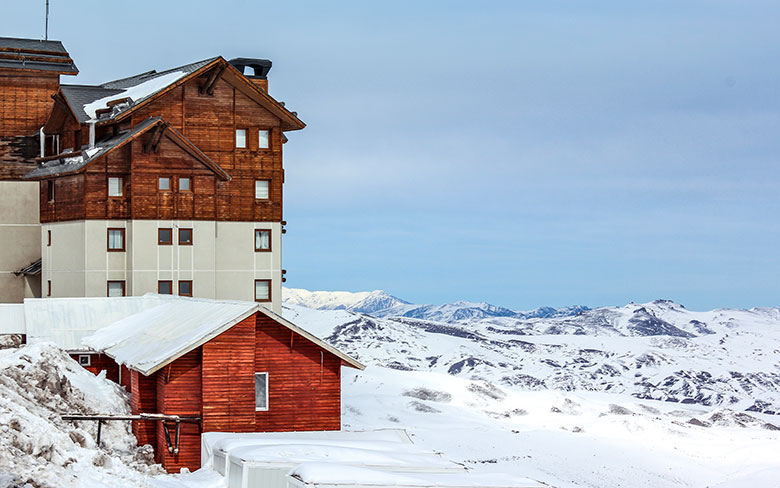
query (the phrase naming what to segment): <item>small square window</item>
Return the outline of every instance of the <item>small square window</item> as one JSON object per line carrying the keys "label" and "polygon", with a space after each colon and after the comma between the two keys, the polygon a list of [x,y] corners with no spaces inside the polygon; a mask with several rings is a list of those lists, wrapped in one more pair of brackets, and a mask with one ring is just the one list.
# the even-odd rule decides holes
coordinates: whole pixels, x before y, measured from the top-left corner
{"label": "small square window", "polygon": [[256,252],[262,252],[271,251],[271,230],[255,230],[255,248]]}
{"label": "small square window", "polygon": [[107,250],[110,252],[121,252],[125,251],[125,229],[121,228],[109,228],[107,232],[108,234],[108,241]]}
{"label": "small square window", "polygon": [[255,198],[259,200],[265,200],[269,199],[269,180],[255,180]]}
{"label": "small square window", "polygon": [[78,357],[78,361],[80,365],[84,367],[88,367],[91,366],[91,357],[92,356],[84,354],[86,355],[79,355]]}
{"label": "small square window", "polygon": [[261,149],[265,149],[269,148],[269,131],[267,130],[259,130],[258,147]]}
{"label": "small square window", "polygon": [[246,130],[244,129],[236,129],[236,141],[235,139],[236,148],[246,148]]}
{"label": "small square window", "polygon": [[123,178],[119,177],[108,177],[108,197],[119,197],[123,196]]}
{"label": "small square window", "polygon": [[172,228],[159,228],[158,231],[158,245],[172,245]]}
{"label": "small square window", "polygon": [[180,280],[178,286],[179,284],[179,296],[185,296],[192,297],[192,280]]}
{"label": "small square window", "polygon": [[158,180],[158,190],[163,191],[170,191],[170,178],[168,177],[159,177]]}
{"label": "small square window", "polygon": [[125,296],[125,281],[107,281],[107,297],[121,297]]}
{"label": "small square window", "polygon": [[187,192],[191,191],[191,181],[189,177],[185,178],[179,178],[179,191],[185,191]]}
{"label": "small square window", "polygon": [[193,230],[190,228],[180,228],[178,232],[178,241],[179,245],[193,245]]}
{"label": "small square window", "polygon": [[255,301],[260,302],[271,302],[271,280],[255,280]]}
{"label": "small square window", "polygon": [[268,372],[263,372],[261,373],[255,373],[255,389],[256,411],[267,411],[269,407],[268,396]]}
{"label": "small square window", "polygon": [[172,281],[168,280],[159,280],[158,283],[158,294],[169,295],[173,295],[173,288]]}

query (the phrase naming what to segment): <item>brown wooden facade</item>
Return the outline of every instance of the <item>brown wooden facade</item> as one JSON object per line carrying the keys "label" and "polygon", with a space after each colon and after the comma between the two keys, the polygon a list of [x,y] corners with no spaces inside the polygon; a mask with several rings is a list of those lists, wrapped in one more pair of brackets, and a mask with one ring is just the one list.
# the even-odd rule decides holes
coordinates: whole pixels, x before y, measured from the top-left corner
{"label": "brown wooden facade", "polygon": [[[200,72],[188,76],[116,118],[97,123],[95,138],[99,140],[132,128],[152,117],[160,117],[227,173],[230,181],[218,182],[206,173],[193,173],[193,195],[163,195],[158,192],[155,175],[190,171],[193,167],[180,164],[181,155],[173,143],[165,142],[152,154],[143,153],[144,140],[135,141],[120,154],[113,154],[91,164],[83,171],[81,179],[62,175],[38,178],[45,182],[41,187],[41,220],[45,222],[99,218],[168,219],[273,222],[282,221],[282,209],[284,174],[282,158],[283,131],[301,129],[305,125],[283,109],[255,83],[245,78],[223,58],[218,58]],[[59,135],[61,148],[78,148],[89,141],[89,125],[79,121],[60,92],[45,128],[46,133]],[[124,176],[131,186],[129,194],[139,199],[137,204],[105,208],[100,198],[106,194],[106,176]],[[260,200],[255,198],[255,180],[269,180],[269,198]],[[61,208],[57,198],[50,204],[46,188],[49,182],[62,189],[54,194],[67,194]],[[246,130],[246,148],[236,148],[236,129]],[[269,131],[269,148],[259,148],[259,130]],[[210,92],[204,92],[203,86],[217,74]],[[82,198],[85,208],[75,206],[75,198]],[[196,198],[209,200],[199,205]]]}

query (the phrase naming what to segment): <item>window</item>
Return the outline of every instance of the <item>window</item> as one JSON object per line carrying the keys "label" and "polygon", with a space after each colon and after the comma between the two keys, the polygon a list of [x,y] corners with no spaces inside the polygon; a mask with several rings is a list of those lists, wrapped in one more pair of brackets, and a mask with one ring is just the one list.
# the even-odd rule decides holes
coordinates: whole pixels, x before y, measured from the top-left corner
{"label": "window", "polygon": [[89,355],[79,355],[78,357],[78,361],[81,366],[86,367],[91,366],[91,356]]}
{"label": "window", "polygon": [[121,252],[125,251],[125,229],[121,228],[109,228],[107,232],[108,236],[108,240],[107,249],[110,252]]}
{"label": "window", "polygon": [[185,296],[192,297],[192,280],[182,280],[178,282],[179,290],[179,296]]}
{"label": "window", "polygon": [[119,177],[108,177],[108,197],[119,197],[123,196],[123,178]]}
{"label": "window", "polygon": [[125,281],[107,281],[107,297],[120,297],[125,296]]}
{"label": "window", "polygon": [[162,280],[158,282],[158,294],[169,295],[173,295],[173,288],[172,281],[168,280]]}
{"label": "window", "polygon": [[55,199],[55,183],[53,180],[49,180],[48,182],[47,180],[47,201],[52,203]]}
{"label": "window", "polygon": [[255,252],[264,252],[271,251],[271,230],[255,230]]}
{"label": "window", "polygon": [[178,232],[178,241],[179,245],[193,245],[193,230],[190,228],[180,228]]}
{"label": "window", "polygon": [[271,280],[255,280],[255,301],[260,302],[271,302]]}
{"label": "window", "polygon": [[255,373],[255,391],[256,411],[268,411],[268,372],[262,372],[260,373]]}
{"label": "window", "polygon": [[255,185],[255,198],[258,199],[264,199],[264,200],[269,198],[269,180],[256,180]]}
{"label": "window", "polygon": [[159,228],[158,231],[158,245],[172,245],[172,228]]}
{"label": "window", "polygon": [[188,192],[191,191],[191,181],[189,177],[185,177],[187,178],[179,178],[179,188],[178,186],[179,191],[184,191]]}
{"label": "window", "polygon": [[261,149],[265,149],[269,148],[269,131],[267,130],[259,130],[258,147]]}
{"label": "window", "polygon": [[159,177],[158,180],[158,190],[163,191],[170,191],[170,178],[168,177]]}
{"label": "window", "polygon": [[52,234],[51,230],[48,230],[47,233],[47,246],[51,246],[52,242]]}
{"label": "window", "polygon": [[236,129],[236,141],[235,139],[236,148],[246,148],[246,130],[244,129]]}

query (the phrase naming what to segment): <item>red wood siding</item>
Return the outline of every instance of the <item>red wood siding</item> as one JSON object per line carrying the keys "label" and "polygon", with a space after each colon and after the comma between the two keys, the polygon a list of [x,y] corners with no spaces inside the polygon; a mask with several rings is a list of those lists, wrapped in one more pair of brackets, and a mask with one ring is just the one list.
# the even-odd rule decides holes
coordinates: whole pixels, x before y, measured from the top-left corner
{"label": "red wood siding", "polygon": [[[201,387],[201,367],[202,361],[201,348],[197,348],[176,360],[153,375],[155,379],[157,392],[156,401],[158,413],[191,417],[200,417],[202,400]],[[200,425],[196,423],[182,423],[180,427],[180,434],[179,453],[175,454],[168,451],[163,428],[161,423],[157,423],[157,433],[155,453],[157,462],[161,463],[170,472],[178,472],[182,466],[194,470],[200,468]],[[174,424],[169,422],[169,430],[171,441],[175,442]]]}
{"label": "red wood siding", "polygon": [[340,367],[342,360],[264,315],[258,313],[256,339],[257,345],[255,358],[256,372],[269,372],[269,411],[256,412],[256,431],[290,431],[339,430],[341,422]]}
{"label": "red wood siding", "polygon": [[218,431],[250,432],[255,430],[254,378],[255,366],[255,316],[253,315],[203,345],[203,432]]}
{"label": "red wood siding", "polygon": [[[90,354],[90,366],[81,366],[85,369],[96,375],[97,375],[104,370],[106,371],[106,378],[117,383],[119,382],[119,367],[115,361],[108,356],[101,354]],[[75,361],[79,362],[79,354],[71,354],[71,356]]]}
{"label": "red wood siding", "polygon": [[[154,376],[148,377],[141,374],[136,371],[131,371],[131,412],[135,415],[142,413],[157,413],[157,404],[156,379]],[[156,438],[157,422],[143,421],[132,421],[132,429],[138,441],[138,445],[150,444],[156,447]]]}

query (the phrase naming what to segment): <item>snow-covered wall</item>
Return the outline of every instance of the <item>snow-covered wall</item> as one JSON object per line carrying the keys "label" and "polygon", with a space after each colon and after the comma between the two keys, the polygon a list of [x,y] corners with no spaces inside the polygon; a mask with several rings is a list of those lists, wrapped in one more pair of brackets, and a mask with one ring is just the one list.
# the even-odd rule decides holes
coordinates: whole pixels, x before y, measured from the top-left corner
{"label": "snow-covered wall", "polygon": [[24,308],[22,304],[0,304],[0,335],[13,334],[26,334]]}

